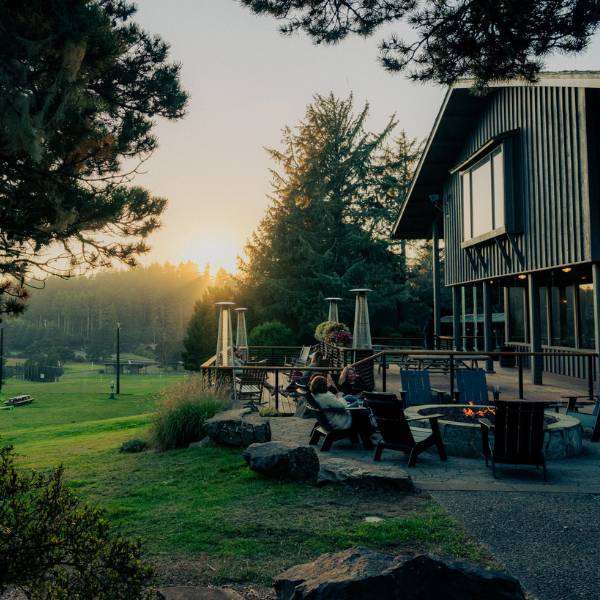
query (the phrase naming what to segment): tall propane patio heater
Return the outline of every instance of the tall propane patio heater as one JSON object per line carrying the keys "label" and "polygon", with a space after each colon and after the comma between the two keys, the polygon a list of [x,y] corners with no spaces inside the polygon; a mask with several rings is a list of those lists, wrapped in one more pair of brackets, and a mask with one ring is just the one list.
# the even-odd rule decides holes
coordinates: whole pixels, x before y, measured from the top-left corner
{"label": "tall propane patio heater", "polygon": [[324,299],[329,303],[328,321],[339,322],[338,303],[343,299],[336,297],[329,297]]}
{"label": "tall propane patio heater", "polygon": [[349,291],[356,293],[355,308],[355,313],[353,333],[353,347],[359,349],[371,349],[372,345],[367,297],[367,293],[373,290],[366,288],[356,288]]}
{"label": "tall propane patio heater", "polygon": [[219,308],[218,334],[217,338],[216,359],[215,363],[217,367],[230,367],[234,366],[233,346],[233,334],[231,313],[232,307],[236,303],[227,301],[215,303]]}
{"label": "tall propane patio heater", "polygon": [[248,308],[240,307],[235,309],[237,316],[236,341],[236,347],[239,354],[245,362],[248,360],[249,351],[248,346],[247,331],[245,314]]}

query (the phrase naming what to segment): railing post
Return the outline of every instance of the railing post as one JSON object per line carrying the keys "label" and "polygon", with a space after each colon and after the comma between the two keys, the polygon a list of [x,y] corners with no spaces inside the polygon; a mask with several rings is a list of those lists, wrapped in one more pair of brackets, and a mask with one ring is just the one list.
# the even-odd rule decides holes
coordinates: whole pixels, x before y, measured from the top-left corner
{"label": "railing post", "polygon": [[590,354],[588,357],[588,391],[589,399],[593,401],[594,395],[594,357]]}
{"label": "railing post", "polygon": [[450,390],[451,402],[455,402],[455,381],[454,372],[455,368],[454,361],[454,356],[451,352],[449,355],[449,366],[450,386]]}
{"label": "railing post", "polygon": [[517,355],[518,375],[518,385],[519,399],[524,399],[523,396],[523,357],[520,353]]}
{"label": "railing post", "polygon": [[279,370],[275,368],[275,407],[276,411],[279,411]]}
{"label": "railing post", "polygon": [[385,392],[387,391],[387,367],[386,354],[383,354],[382,359],[382,367],[383,371],[382,378],[382,391]]}

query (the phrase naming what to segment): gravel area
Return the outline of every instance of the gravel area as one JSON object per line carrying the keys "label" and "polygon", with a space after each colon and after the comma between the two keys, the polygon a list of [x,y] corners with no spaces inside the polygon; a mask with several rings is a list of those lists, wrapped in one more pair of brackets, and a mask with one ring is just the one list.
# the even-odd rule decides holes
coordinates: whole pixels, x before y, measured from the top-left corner
{"label": "gravel area", "polygon": [[511,574],[519,579],[524,587],[539,600],[598,600],[600,596],[600,554],[597,549],[600,536],[600,494],[536,493],[435,491],[431,494],[480,541],[489,547],[492,554],[506,565]]}

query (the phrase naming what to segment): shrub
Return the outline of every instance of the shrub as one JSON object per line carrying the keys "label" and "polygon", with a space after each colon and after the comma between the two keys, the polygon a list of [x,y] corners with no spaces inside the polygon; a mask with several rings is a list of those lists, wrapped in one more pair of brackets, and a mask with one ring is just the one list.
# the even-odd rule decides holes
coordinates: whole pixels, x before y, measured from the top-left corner
{"label": "shrub", "polygon": [[294,342],[294,335],[290,328],[278,321],[272,320],[258,325],[252,329],[249,335],[249,344],[256,346],[281,346],[292,345]]}
{"label": "shrub", "polygon": [[122,453],[136,453],[141,452],[147,449],[148,444],[145,440],[137,439],[132,439],[124,442],[121,446],[119,451]]}
{"label": "shrub", "polygon": [[131,541],[113,535],[103,512],[82,502],[65,484],[62,467],[44,474],[16,467],[12,447],[0,448],[0,596],[9,587],[14,587],[26,597],[44,600],[63,598],[91,598],[98,600],[130,599],[137,600],[156,598],[156,592],[148,588],[153,582],[153,569],[141,561],[142,550],[139,541]]}
{"label": "shrub", "polygon": [[162,393],[163,403],[155,418],[151,432],[153,443],[159,450],[169,450],[177,448],[186,447],[191,443],[199,440],[205,436],[205,422],[218,412],[225,409],[228,403],[223,392],[207,387],[200,376],[192,376],[183,381],[166,388]]}
{"label": "shrub", "polygon": [[[324,321],[317,326],[315,330],[315,336],[316,340],[320,342],[325,341],[332,341],[328,338],[334,333],[343,332],[349,335],[349,328],[344,324],[339,322],[331,321]],[[350,336],[350,342],[351,340],[351,334]]]}

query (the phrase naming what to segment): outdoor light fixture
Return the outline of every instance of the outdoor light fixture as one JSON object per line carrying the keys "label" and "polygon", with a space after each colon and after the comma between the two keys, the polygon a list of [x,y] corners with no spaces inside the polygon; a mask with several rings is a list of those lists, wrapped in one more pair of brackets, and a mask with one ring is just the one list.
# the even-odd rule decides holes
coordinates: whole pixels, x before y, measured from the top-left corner
{"label": "outdoor light fixture", "polygon": [[570,267],[565,267],[561,269],[564,273],[568,273],[572,271],[572,268]]}
{"label": "outdoor light fixture", "polygon": [[353,333],[353,346],[356,348],[364,348],[368,349],[372,348],[369,314],[368,310],[367,295],[371,290],[367,288],[356,288],[349,291],[356,293],[354,326]]}
{"label": "outdoor light fixture", "polygon": [[247,331],[245,314],[248,308],[240,307],[235,309],[237,315],[236,344],[237,350],[243,359],[247,361],[248,359],[248,348]]}
{"label": "outdoor light fixture", "polygon": [[519,274],[518,277],[519,279],[523,280],[527,278],[527,275],[523,274]]}
{"label": "outdoor light fixture", "polygon": [[324,299],[329,303],[328,321],[339,322],[338,302],[342,301],[342,298],[336,297],[328,297]]}
{"label": "outdoor light fixture", "polygon": [[233,366],[233,336],[231,314],[231,307],[236,304],[233,302],[219,302],[215,305],[219,307],[218,335],[217,339],[216,360],[216,366],[227,367]]}

